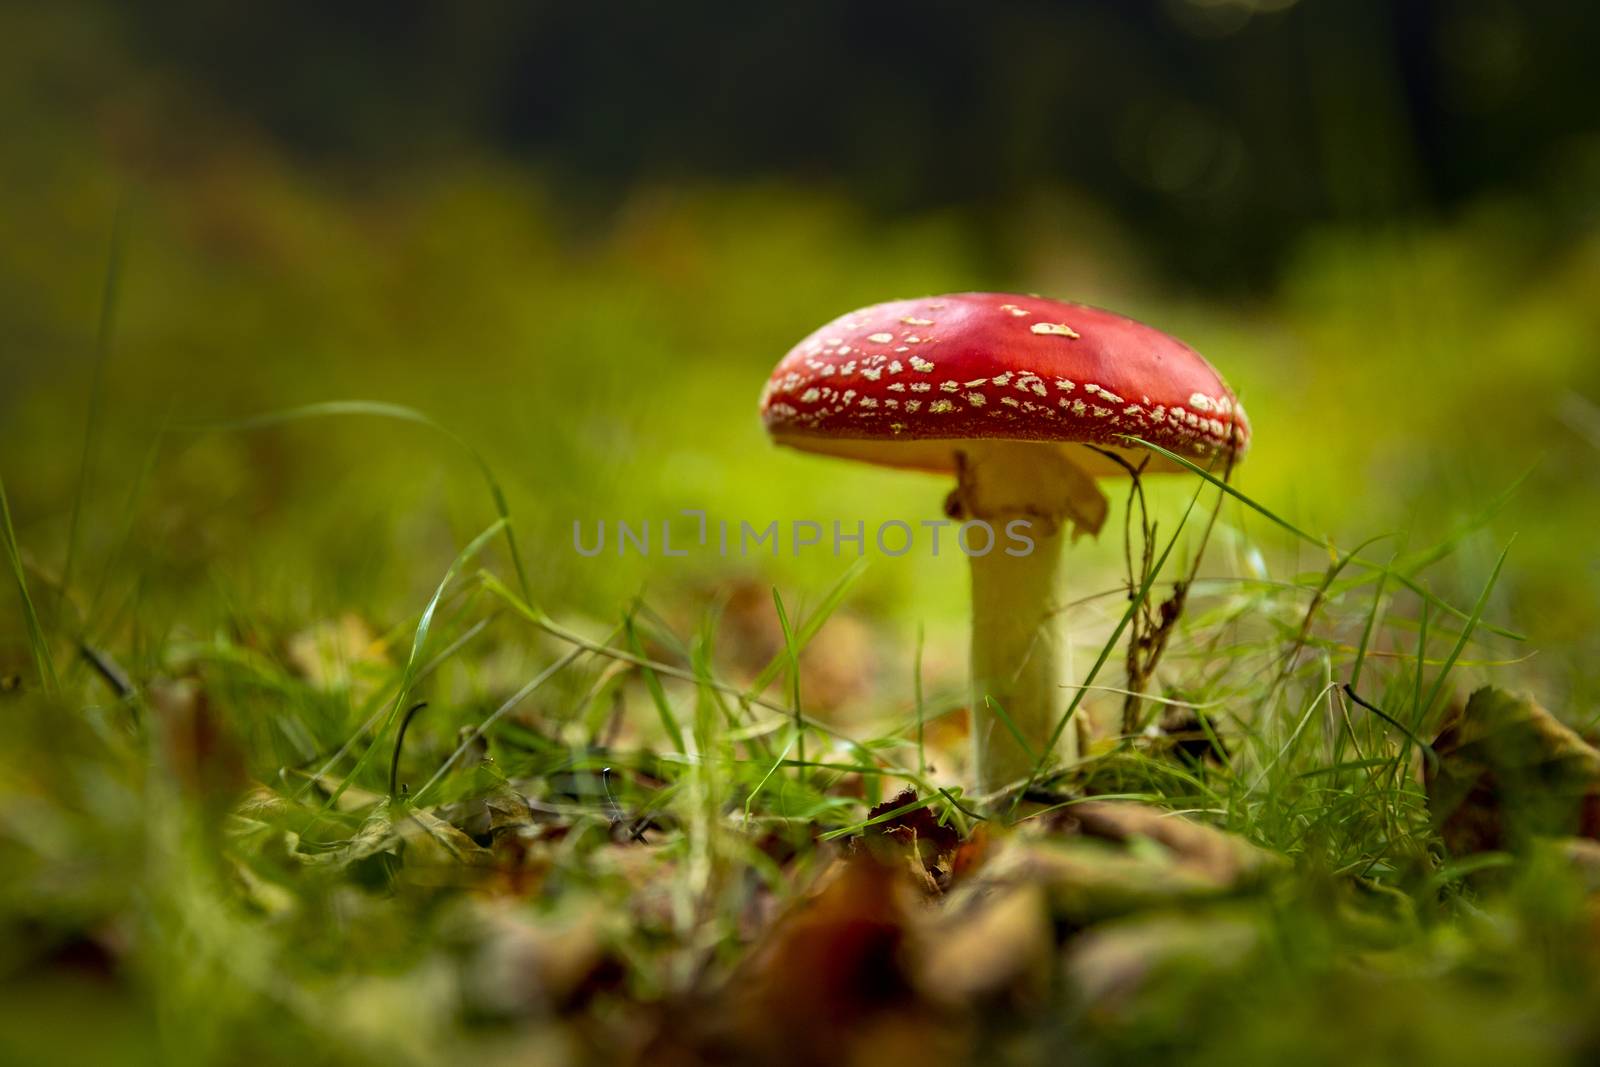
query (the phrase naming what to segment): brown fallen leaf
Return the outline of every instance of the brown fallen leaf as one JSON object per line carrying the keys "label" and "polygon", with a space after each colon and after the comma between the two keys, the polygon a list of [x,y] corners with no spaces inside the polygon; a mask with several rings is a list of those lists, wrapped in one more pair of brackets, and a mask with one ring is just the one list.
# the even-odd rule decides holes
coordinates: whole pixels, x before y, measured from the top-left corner
{"label": "brown fallen leaf", "polygon": [[463,869],[487,870],[496,867],[492,852],[480,846],[464,833],[429,810],[416,808],[407,808],[397,816],[394,824],[396,833],[403,846],[402,860],[408,873],[432,867],[444,873],[446,881],[454,883]]}
{"label": "brown fallen leaf", "polygon": [[[859,841],[863,847],[881,859],[889,860],[902,855],[913,861],[913,871],[919,875],[929,891],[937,892],[949,883],[956,853],[962,842],[962,836],[954,825],[940,823],[931,805],[924,805],[903,812],[883,822],[867,826]],[[908,788],[869,810],[869,821],[917,802],[915,791]]]}
{"label": "brown fallen leaf", "polygon": [[490,784],[487,788],[441,810],[440,814],[449,822],[481,844],[490,845],[501,836],[514,833],[534,826],[536,822],[532,808],[526,797],[504,782]]}
{"label": "brown fallen leaf", "polygon": [[1157,808],[1129,802],[1084,802],[1040,820],[1029,820],[1020,831],[993,839],[989,856],[976,875],[960,884],[953,896],[979,896],[1019,885],[1036,884],[1045,890],[1055,921],[1080,928],[1115,916],[1215,899],[1255,889],[1287,862],[1239,837]]}
{"label": "brown fallen leaf", "polygon": [[1071,942],[1064,957],[1065,980],[1091,1018],[1112,1019],[1123,1017],[1143,1004],[1163,1004],[1169,1002],[1151,992],[1152,985],[1187,981],[1195,984],[1222,981],[1246,964],[1261,946],[1261,930],[1244,916],[1218,915],[1193,916],[1169,913],[1120,919],[1092,929]]}
{"label": "brown fallen leaf", "polygon": [[1487,850],[1524,848],[1535,836],[1600,837],[1600,752],[1530,698],[1487,686],[1474,692],[1465,704],[1452,712],[1432,745],[1439,761],[1425,766],[1425,782],[1433,821],[1448,848],[1458,855]]}
{"label": "brown fallen leaf", "polygon": [[918,926],[913,971],[918,989],[930,1000],[955,1006],[984,1005],[998,1001],[1019,1008],[1038,1001],[1047,991],[1056,948],[1047,892],[1041,884],[1021,883],[1002,887],[989,894],[960,897],[955,906],[944,908],[937,917]]}
{"label": "brown fallen leaf", "polygon": [[866,1064],[950,1060],[962,1039],[957,1021],[922,998],[912,978],[909,932],[920,894],[903,864],[886,863],[862,850],[837,864],[815,892],[783,915],[726,980],[695,1010],[680,1013],[680,1026],[663,1043],[681,1055],[686,1046],[696,1059],[733,1062]]}
{"label": "brown fallen leaf", "polygon": [[1125,801],[1088,801],[1053,812],[1049,825],[1058,832],[1079,833],[1086,837],[1126,844],[1141,837],[1162,847],[1178,865],[1220,885],[1245,885],[1283,864],[1281,858],[1255,846],[1242,837],[1153,806]]}

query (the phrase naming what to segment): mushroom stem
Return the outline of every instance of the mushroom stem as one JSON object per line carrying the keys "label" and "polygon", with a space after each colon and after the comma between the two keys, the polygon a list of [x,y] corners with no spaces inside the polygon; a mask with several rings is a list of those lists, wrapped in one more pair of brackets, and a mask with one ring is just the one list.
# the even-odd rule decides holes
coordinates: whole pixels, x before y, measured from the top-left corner
{"label": "mushroom stem", "polygon": [[[1059,620],[1057,591],[1063,562],[1061,529],[1045,533],[1036,522],[1031,533],[1033,552],[1020,556],[1009,555],[999,544],[988,554],[971,557],[972,624],[971,645],[973,751],[979,792],[988,794],[1031,775],[1069,701],[1065,637]],[[1058,751],[1070,758],[1076,757],[1076,730],[1065,730]],[[1001,710],[1011,724],[1002,721]]]}
{"label": "mushroom stem", "polygon": [[1105,519],[1106,501],[1093,482],[1062,447],[1037,442],[991,441],[975,445],[958,455],[958,484],[946,507],[954,518],[987,522],[992,532],[988,551],[978,554],[986,539],[979,533],[962,541],[972,570],[971,719],[977,787],[983,794],[999,790],[1029,776],[1047,755],[1077,756],[1077,731],[1064,730],[1059,753],[1045,751],[1071,699],[1066,684],[1065,640],[1058,599],[1065,527],[1096,534]]}

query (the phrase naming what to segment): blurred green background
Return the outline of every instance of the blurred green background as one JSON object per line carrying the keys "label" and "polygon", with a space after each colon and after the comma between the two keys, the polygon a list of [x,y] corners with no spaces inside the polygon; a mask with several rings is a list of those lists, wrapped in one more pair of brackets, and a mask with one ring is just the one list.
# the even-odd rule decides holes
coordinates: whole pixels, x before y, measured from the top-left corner
{"label": "blurred green background", "polygon": [[[1430,545],[1527,477],[1459,557],[1431,574],[1441,591],[1469,603],[1501,543],[1517,537],[1492,613],[1531,635],[1529,678],[1583,720],[1596,693],[1579,669],[1600,652],[1600,493],[1600,138],[1592,70],[1600,24],[1582,3],[1169,0],[1149,3],[247,5],[202,3],[8,5],[0,14],[0,118],[7,132],[0,182],[0,454],[21,541],[44,588],[63,571],[86,431],[92,425],[77,564],[149,633],[207,626],[244,604],[289,618],[396,617],[418,604],[457,548],[493,516],[467,457],[427,429],[358,417],[248,432],[194,433],[192,424],[342,398],[419,407],[481,449],[507,488],[540,599],[608,619],[640,589],[707,601],[732,578],[818,595],[845,565],[827,555],[755,561],[578,558],[570,549],[572,521],[666,519],[689,507],[734,520],[931,518],[946,488],[936,480],[781,453],[764,441],[754,399],[773,361],[811,328],[854,305],[963,288],[1031,291],[1114,307],[1188,339],[1225,373],[1255,416],[1258,441],[1239,484],[1305,527],[1346,544],[1392,532],[1377,552]],[[964,567],[920,555],[873,563],[861,602],[907,639],[919,620],[960,635]],[[90,416],[102,295],[114,243],[122,251],[101,407]],[[1114,583],[1120,544],[1079,547],[1086,591]],[[1,642],[8,672],[26,674],[25,646],[8,602]],[[1285,541],[1240,512],[1229,519],[1271,556]]]}

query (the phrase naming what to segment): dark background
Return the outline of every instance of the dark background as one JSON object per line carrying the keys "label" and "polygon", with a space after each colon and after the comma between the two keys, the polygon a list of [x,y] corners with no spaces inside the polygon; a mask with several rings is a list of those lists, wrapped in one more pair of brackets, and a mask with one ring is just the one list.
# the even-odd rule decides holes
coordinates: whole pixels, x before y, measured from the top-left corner
{"label": "dark background", "polygon": [[1589,3],[1556,1],[1206,0],[975,3],[825,0],[808,3],[461,3],[221,4],[196,1],[123,6],[124,30],[143,56],[209,88],[220,103],[316,161],[401,168],[475,142],[544,168],[574,207],[605,208],[642,177],[791,178],[838,188],[883,217],[954,208],[980,219],[1044,186],[1069,184],[1136,225],[1146,252],[1176,276],[1224,288],[1261,282],[1309,226],[1444,214],[1488,192],[1538,198],[1547,210],[1538,221],[1553,232],[1593,218],[1597,152],[1592,68],[1600,51],[1600,20]]}

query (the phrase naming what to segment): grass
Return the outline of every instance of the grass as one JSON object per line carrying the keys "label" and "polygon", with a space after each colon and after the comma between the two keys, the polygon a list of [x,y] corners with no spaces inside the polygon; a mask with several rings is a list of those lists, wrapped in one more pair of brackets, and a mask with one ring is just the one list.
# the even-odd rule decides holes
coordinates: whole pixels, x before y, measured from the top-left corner
{"label": "grass", "polygon": [[[1560,1058],[1594,1038],[1567,1009],[1585,918],[1575,876],[1544,852],[1450,857],[1438,841],[1418,769],[1468,651],[1515,636],[1486,615],[1508,552],[1501,551],[1469,609],[1427,591],[1425,574],[1470,539],[1464,533],[1383,566],[1310,537],[1240,490],[1197,470],[1196,491],[1097,651],[1068,715],[1123,691],[1096,683],[1134,612],[1155,591],[1208,485],[1236,504],[1215,530],[1234,558],[1254,547],[1238,520],[1247,510],[1329,553],[1327,568],[1260,581],[1210,573],[1194,585],[1155,703],[1193,713],[1199,756],[1164,739],[1103,728],[1082,763],[1034,775],[1058,800],[989,817],[961,792],[963,741],[932,731],[960,695],[922,692],[921,638],[909,697],[873,697],[910,715],[870,714],[848,727],[808,714],[800,702],[808,647],[850,603],[864,564],[852,565],[796,624],[778,591],[771,596],[782,644],[744,683],[724,679],[719,641],[744,639],[710,614],[677,631],[673,607],[640,599],[596,629],[554,619],[482,563],[511,523],[486,466],[494,521],[466,541],[411,620],[318,666],[283,662],[265,619],[142,653],[162,670],[135,675],[154,722],[107,715],[87,678],[13,701],[1,854],[13,958],[55,969],[92,946],[116,980],[102,996],[133,1003],[125,1061],[217,1062],[247,1049],[264,1060],[438,1062],[503,1049],[559,1048],[576,1060],[627,1054],[602,1021],[643,1004],[668,1013],[738,973],[754,936],[740,916],[798,899],[838,846],[929,807],[937,824],[1004,837],[1003,821],[1035,825],[1090,798],[1136,799],[1228,829],[1292,865],[1273,892],[1183,913],[1186,922],[1242,922],[1262,937],[1250,967],[1166,959],[1130,1000],[991,1005],[1045,1048],[1061,1045],[1109,1062],[1160,1056],[1248,1061],[1304,1052],[1304,1027],[1333,1031],[1324,1058],[1388,1058],[1383,1042],[1404,1031],[1419,1048],[1472,1051],[1463,1031],[1520,1058]],[[483,989],[497,943],[477,928],[506,905],[535,965],[574,910],[589,909],[599,926],[586,950],[609,960],[611,978],[563,994]],[[7,509],[6,535],[21,604],[35,615]],[[3,1049],[23,1057],[27,1029],[14,1014]],[[61,1035],[60,1049],[95,1056],[95,1035]],[[1525,1026],[1528,1018],[1579,1028],[1558,1041]],[[355,416],[382,410],[358,403],[300,411]],[[57,651],[34,626],[41,678]],[[903,782],[918,796],[866,811]],[[388,648],[358,673],[339,659]],[[505,665],[506,652],[527,649],[530,666]],[[1121,722],[1109,699],[1097,721]]]}
{"label": "grass", "polygon": [[[340,193],[269,153],[221,173],[180,170],[145,190],[118,269],[56,232],[99,202],[97,158],[28,194],[0,269],[18,292],[0,306],[29,358],[6,369],[3,533],[10,573],[0,627],[0,1062],[571,1062],[669,1059],[668,1037],[703,1050],[713,1023],[738,1036],[838,1037],[834,1057],[939,1059],[951,1033],[1004,1059],[1093,1062],[1572,1062],[1597,1052],[1594,886],[1564,835],[1458,853],[1447,847],[1427,791],[1440,724],[1480,682],[1537,691],[1562,719],[1592,727],[1600,694],[1600,573],[1586,547],[1599,516],[1591,445],[1547,417],[1550,397],[1597,395],[1594,235],[1533,249],[1488,214],[1398,233],[1330,232],[1310,242],[1259,307],[1223,306],[1101,276],[1115,255],[1040,246],[1041,264],[995,268],[954,221],[921,218],[864,230],[851,205],[790,188],[678,190],[575,239],[529,208],[530,177],[467,161],[433,180]],[[748,412],[772,357],[820,315],[892,294],[992,287],[1057,292],[1127,309],[1197,342],[1250,400],[1259,443],[1237,479],[1194,468],[1147,493],[1153,540],[1074,545],[1074,718],[1096,727],[1080,765],[1040,766],[1029,801],[997,808],[968,793],[959,560],[696,557],[668,569],[631,555],[580,563],[566,547],[573,519],[655,519],[691,504],[718,518],[936,515],[941,484],[772,451]],[[904,854],[951,831],[966,844],[906,915],[843,901],[851,930],[900,930],[903,953],[822,953],[841,968],[820,977],[775,920],[826,884],[848,849]],[[1069,839],[1060,822],[1111,796],[1186,815],[1280,857],[1264,883],[1201,898],[1155,843]],[[982,923],[986,871],[1065,869],[1092,845],[1104,880],[1048,881],[1050,924],[1018,938]],[[1027,961],[1005,992],[951,1001],[914,973],[917,955],[969,929],[956,963]],[[1122,650],[1146,608],[1187,577],[1185,612],[1149,685],[1129,684]],[[797,977],[764,1004],[812,1005],[816,989],[851,990],[849,1033],[770,1010],[740,1018],[777,954]],[[98,332],[62,294],[94,291],[102,290]],[[1141,907],[1089,915],[1089,905],[1137,889]],[[1025,232],[1074,231],[1033,204]],[[1137,689],[1142,728],[1123,729],[1121,711]]]}

